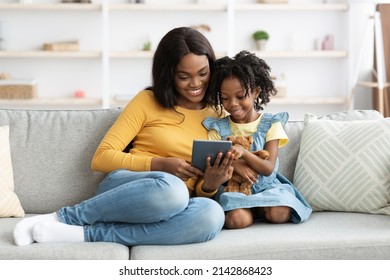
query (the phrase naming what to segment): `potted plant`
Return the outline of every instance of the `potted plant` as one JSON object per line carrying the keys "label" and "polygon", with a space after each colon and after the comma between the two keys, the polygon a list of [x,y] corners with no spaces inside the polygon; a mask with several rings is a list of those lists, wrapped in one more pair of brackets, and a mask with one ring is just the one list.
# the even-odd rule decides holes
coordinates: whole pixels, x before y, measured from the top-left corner
{"label": "potted plant", "polygon": [[266,31],[262,30],[257,30],[252,34],[252,38],[255,40],[256,44],[258,50],[265,50],[266,44],[269,38],[269,34]]}
{"label": "potted plant", "polygon": [[151,42],[149,41],[147,41],[143,43],[143,47],[142,50],[145,51],[150,51],[151,49]]}

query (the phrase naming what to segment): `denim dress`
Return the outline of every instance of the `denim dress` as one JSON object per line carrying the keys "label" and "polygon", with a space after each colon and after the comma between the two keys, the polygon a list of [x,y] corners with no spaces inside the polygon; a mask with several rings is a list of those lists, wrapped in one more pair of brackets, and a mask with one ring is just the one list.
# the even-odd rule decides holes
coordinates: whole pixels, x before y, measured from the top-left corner
{"label": "denim dress", "polygon": [[[221,186],[215,197],[216,201],[221,205],[224,211],[228,211],[240,208],[267,207],[278,206],[287,206],[292,209],[291,222],[296,223],[300,223],[306,221],[311,215],[312,209],[298,190],[290,181],[278,172],[279,164],[279,159],[277,159],[272,174],[268,176],[259,176],[258,180],[253,185],[251,189],[252,195],[248,196],[242,193],[234,192],[223,192],[224,186]],[[251,147],[251,151],[257,151],[263,149],[266,141],[266,135],[273,123],[280,122],[284,125],[288,120],[288,113],[284,112],[273,115],[269,113],[264,113],[261,118],[257,131],[252,136],[254,141]],[[215,118],[208,118],[203,121],[203,125],[209,130],[216,130],[221,137],[221,140],[225,140],[228,136],[233,135],[229,123],[229,117],[219,119]]]}

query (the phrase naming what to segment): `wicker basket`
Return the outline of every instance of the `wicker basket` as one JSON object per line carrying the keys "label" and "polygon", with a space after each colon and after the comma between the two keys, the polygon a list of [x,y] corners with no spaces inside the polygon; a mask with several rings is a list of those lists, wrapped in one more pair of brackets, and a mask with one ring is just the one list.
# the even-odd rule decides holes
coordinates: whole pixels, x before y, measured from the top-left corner
{"label": "wicker basket", "polygon": [[0,80],[0,99],[30,99],[36,97],[37,92],[36,88],[36,84],[35,80]]}

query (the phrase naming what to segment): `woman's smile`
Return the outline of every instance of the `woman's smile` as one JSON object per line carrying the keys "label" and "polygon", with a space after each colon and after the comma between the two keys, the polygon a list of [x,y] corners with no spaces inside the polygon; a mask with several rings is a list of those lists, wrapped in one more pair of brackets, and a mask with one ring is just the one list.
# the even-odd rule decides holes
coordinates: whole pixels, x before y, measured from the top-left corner
{"label": "woman's smile", "polygon": [[194,89],[187,90],[188,94],[194,97],[196,97],[200,95],[203,95],[204,93],[204,87],[200,87],[202,88]]}

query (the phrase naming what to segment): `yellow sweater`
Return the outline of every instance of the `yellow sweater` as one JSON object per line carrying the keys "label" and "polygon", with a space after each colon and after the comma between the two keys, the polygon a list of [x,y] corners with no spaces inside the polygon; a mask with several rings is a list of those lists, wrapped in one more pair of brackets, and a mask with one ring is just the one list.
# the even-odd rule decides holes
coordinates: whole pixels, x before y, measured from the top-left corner
{"label": "yellow sweater", "polygon": [[[183,159],[191,163],[192,144],[194,139],[208,139],[207,130],[203,127],[202,122],[205,118],[210,116],[217,117],[217,113],[212,108],[208,107],[201,110],[190,110],[179,107],[175,107],[177,112],[161,107],[156,101],[152,92],[145,90],[137,94],[128,104],[111,128],[107,132],[96,151],[91,164],[93,170],[106,173],[119,169],[126,169],[134,171],[150,171],[151,165],[151,161],[153,157],[173,157]],[[214,193],[204,193],[201,189],[202,180],[198,180],[198,178],[193,178],[185,182],[191,195],[211,197]],[[133,140],[133,147],[128,154],[121,151]]]}

